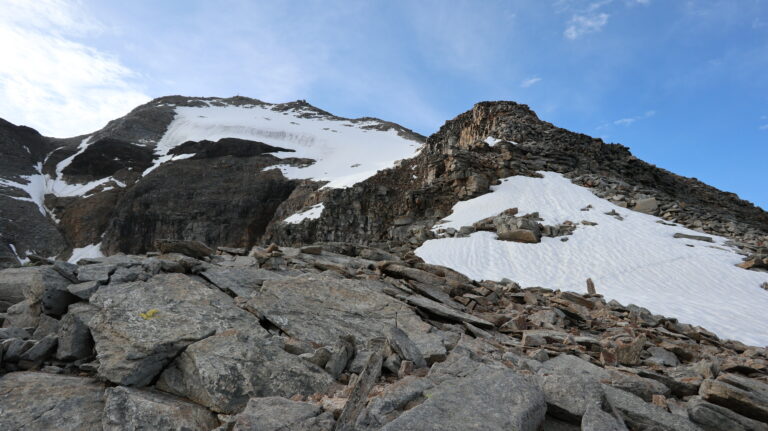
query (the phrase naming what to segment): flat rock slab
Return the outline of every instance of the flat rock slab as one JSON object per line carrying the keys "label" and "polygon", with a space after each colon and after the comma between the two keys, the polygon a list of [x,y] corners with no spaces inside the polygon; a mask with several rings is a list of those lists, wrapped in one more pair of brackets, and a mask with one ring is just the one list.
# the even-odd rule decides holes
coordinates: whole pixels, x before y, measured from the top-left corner
{"label": "flat rock slab", "polygon": [[285,278],[285,276],[275,272],[259,268],[225,268],[212,266],[200,274],[204,278],[226,292],[230,292],[236,296],[249,297],[253,295],[257,289],[261,287],[264,281]]}
{"label": "flat rock slab", "polygon": [[423,403],[407,411],[381,429],[384,430],[432,430],[436,431],[483,430],[504,430],[537,431],[544,421],[547,407],[544,395],[533,380],[508,369],[497,369],[484,367],[464,378],[448,382],[426,392],[427,398]]}
{"label": "flat rock slab", "polygon": [[445,349],[440,336],[432,331],[432,327],[424,321],[407,305],[381,292],[388,284],[370,280],[354,280],[342,279],[323,274],[310,274],[304,276],[265,281],[260,292],[247,302],[248,309],[268,320],[292,337],[325,345],[334,345],[341,336],[352,335],[358,342],[384,336],[387,327],[396,326],[405,332],[418,348],[426,359],[445,356]]}
{"label": "flat rock slab", "polygon": [[219,422],[211,412],[203,407],[158,391],[141,390],[127,387],[117,387],[107,389],[103,423],[103,431],[163,430],[210,430],[218,426]]}
{"label": "flat rock slab", "polygon": [[293,401],[278,397],[265,397],[263,398],[252,398],[242,412],[236,416],[233,427],[233,431],[250,431],[254,430],[265,431],[281,431],[285,430],[298,431],[332,431],[334,426],[334,420],[331,413],[323,411],[321,407],[310,403]]}
{"label": "flat rock slab", "polygon": [[186,346],[221,331],[235,329],[260,337],[269,335],[253,315],[236,307],[232,299],[222,292],[208,287],[199,280],[180,274],[161,274],[145,282],[136,282],[103,287],[91,297],[91,303],[100,309],[87,323],[93,336],[99,362],[99,375],[115,383],[130,386],[145,386]]}
{"label": "flat rock slab", "polygon": [[451,320],[461,322],[466,322],[484,328],[494,328],[493,324],[481,318],[456,310],[437,302],[424,297],[412,295],[407,298],[407,302],[412,305],[416,306],[441,317]]}
{"label": "flat rock slab", "polygon": [[18,372],[6,374],[0,379],[0,430],[49,431],[101,431],[104,405],[104,385],[93,379],[34,372]]}
{"label": "flat rock slab", "polygon": [[210,337],[189,346],[161,375],[157,383],[159,389],[188,398],[217,412],[231,414],[240,411],[251,397],[277,396],[289,398],[298,394],[305,396],[324,392],[334,383],[334,379],[320,367],[284,351],[279,344],[259,338],[245,336],[233,330],[222,334]]}

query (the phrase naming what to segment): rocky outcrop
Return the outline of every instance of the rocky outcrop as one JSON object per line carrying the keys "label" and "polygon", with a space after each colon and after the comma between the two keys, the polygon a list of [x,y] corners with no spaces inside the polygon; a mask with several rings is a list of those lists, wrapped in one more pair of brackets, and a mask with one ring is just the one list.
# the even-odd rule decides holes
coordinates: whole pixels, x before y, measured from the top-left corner
{"label": "rocky outcrop", "polygon": [[[72,278],[96,279],[96,290],[88,295],[57,299],[66,306],[64,316],[48,315],[25,299],[15,305],[19,312],[7,313],[1,330],[0,423],[11,430],[26,424],[37,430],[57,429],[51,418],[71,417],[72,429],[190,428],[235,430],[258,426],[267,429],[501,429],[661,429],[666,430],[765,429],[768,386],[768,350],[722,339],[709,332],[636,306],[605,301],[600,295],[521,288],[512,282],[472,281],[447,269],[360,245],[332,243],[296,248],[274,246],[249,251],[226,248],[201,259],[175,253],[90,259],[73,266],[60,263],[28,270],[64,272]],[[143,274],[143,280],[125,282],[127,274]],[[82,374],[111,382],[109,389]]]}

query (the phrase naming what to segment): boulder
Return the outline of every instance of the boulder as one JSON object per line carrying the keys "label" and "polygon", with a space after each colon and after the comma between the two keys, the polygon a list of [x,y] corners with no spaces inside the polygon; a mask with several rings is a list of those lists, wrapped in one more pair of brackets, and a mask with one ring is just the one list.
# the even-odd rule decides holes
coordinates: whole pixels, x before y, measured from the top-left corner
{"label": "boulder", "polygon": [[592,404],[587,407],[581,421],[581,431],[627,431],[627,428],[622,420],[605,411],[597,404]]}
{"label": "boulder", "polygon": [[203,407],[164,393],[152,390],[142,390],[125,387],[114,387],[106,390],[103,424],[103,431],[161,430],[185,431],[190,430],[210,430],[218,426],[219,422],[213,414]]}
{"label": "boulder", "polygon": [[257,336],[266,336],[267,332],[261,327],[257,318],[235,306],[232,299],[222,292],[208,288],[204,283],[181,274],[160,274],[145,282],[137,282],[101,287],[91,298],[91,303],[99,309],[87,323],[93,336],[100,365],[99,374],[112,382],[128,386],[145,386],[182,350],[190,344],[224,330],[235,328]]}
{"label": "boulder", "polygon": [[200,259],[213,255],[216,252],[200,241],[188,240],[158,239],[154,243],[155,248],[162,253],[178,253],[195,258]]}
{"label": "boulder", "polygon": [[718,431],[722,430],[737,431],[768,431],[768,424],[758,422],[738,414],[726,408],[705,401],[698,397],[693,397],[687,404],[687,411],[690,419],[702,427],[705,431]]}
{"label": "boulder", "polygon": [[496,430],[507,429],[523,431],[537,431],[544,421],[547,406],[544,395],[532,379],[518,374],[511,370],[482,367],[466,377],[449,381],[427,391],[424,402],[407,411],[383,427],[382,430],[439,430],[443,431],[460,430]]}
{"label": "boulder", "polygon": [[72,361],[90,358],[93,354],[94,342],[87,324],[99,309],[87,303],[76,303],[71,305],[68,312],[61,320],[58,335],[58,347],[56,353],[56,359],[66,361]]}
{"label": "boulder", "polygon": [[704,400],[727,408],[749,418],[768,423],[768,384],[746,377],[734,374],[719,375],[716,380],[708,379],[703,382],[698,391]]}
{"label": "boulder", "polygon": [[7,374],[0,378],[0,429],[6,430],[102,431],[102,416],[104,408],[104,385],[99,383],[95,379],[33,372],[17,372]]}
{"label": "boulder", "polygon": [[78,298],[70,294],[66,289],[70,282],[51,266],[42,266],[38,267],[28,267],[7,269],[0,272],[0,311],[6,311],[12,305],[20,302],[25,299],[41,303],[41,311],[49,315],[59,316],[66,312],[66,307],[71,303],[76,302]]}
{"label": "boulder", "polygon": [[601,406],[604,401],[603,391],[600,383],[584,374],[553,374],[541,376],[538,382],[545,396],[547,404],[547,415],[574,424],[580,424],[585,413],[590,406],[596,405]]}
{"label": "boulder", "polygon": [[8,308],[3,324],[3,327],[30,328],[36,328],[39,322],[41,313],[41,307],[40,303],[29,299],[24,300],[15,304]]}
{"label": "boulder", "polygon": [[320,406],[310,403],[294,401],[279,397],[263,397],[261,398],[251,398],[243,411],[235,416],[232,431],[249,431],[253,430],[266,431],[281,431],[285,430],[300,431],[333,431],[335,422],[332,414],[323,410]]}
{"label": "boulder", "polygon": [[643,199],[638,199],[632,209],[636,211],[641,212],[648,214],[654,214],[658,208],[658,204],[657,200],[653,197],[649,198]]}
{"label": "boulder", "polygon": [[266,319],[291,336],[322,345],[333,345],[341,336],[352,335],[359,344],[366,340],[383,336],[387,328],[395,324],[407,334],[428,361],[445,358],[445,349],[440,336],[432,331],[432,326],[426,323],[405,304],[382,293],[389,285],[378,281],[341,279],[325,274],[308,274],[297,277],[265,281],[261,291],[247,302],[247,308],[262,318]]}
{"label": "boulder", "polygon": [[306,395],[325,392],[334,382],[330,375],[317,366],[286,352],[275,342],[233,331],[228,331],[192,344],[162,373],[156,385],[161,390],[188,398],[217,412],[231,414],[240,411],[251,397],[279,396],[289,398],[297,394]]}
{"label": "boulder", "polygon": [[665,409],[656,405],[645,402],[644,400],[628,392],[606,385],[602,385],[607,399],[611,406],[621,412],[624,416],[626,424],[632,429],[651,429],[659,431],[698,431],[701,429],[684,417],[670,413]]}

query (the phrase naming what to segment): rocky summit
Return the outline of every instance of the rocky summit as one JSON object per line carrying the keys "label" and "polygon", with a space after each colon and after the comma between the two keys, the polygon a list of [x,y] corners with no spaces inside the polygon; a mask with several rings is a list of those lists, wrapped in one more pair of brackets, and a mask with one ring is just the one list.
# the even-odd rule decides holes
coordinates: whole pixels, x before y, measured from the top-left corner
{"label": "rocky summit", "polygon": [[768,213],[736,196],[640,161],[625,147],[564,130],[542,120],[526,106],[512,102],[482,102],[426,138],[396,124],[373,118],[344,119],[300,101],[277,105],[239,96],[225,99],[170,96],[150,101],[93,134],[66,139],[47,138],[27,127],[0,121],[0,430],[700,430],[768,430]]}

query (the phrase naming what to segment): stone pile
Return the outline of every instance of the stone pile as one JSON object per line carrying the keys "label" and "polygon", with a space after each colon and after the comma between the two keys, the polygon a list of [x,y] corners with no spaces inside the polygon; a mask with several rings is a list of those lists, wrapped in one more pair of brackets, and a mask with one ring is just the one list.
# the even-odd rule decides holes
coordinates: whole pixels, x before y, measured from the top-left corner
{"label": "stone pile", "polygon": [[522,288],[511,280],[475,282],[447,268],[426,264],[412,254],[397,255],[376,248],[345,243],[320,243],[305,247],[221,248],[214,252],[198,243],[158,243],[163,251],[139,256],[121,255],[0,271],[0,368],[0,429],[71,430],[185,429],[196,430],[397,430],[410,429],[629,430],[768,430],[768,349],[720,339],[710,332],[638,307],[605,300],[598,292],[584,295],[535,287]]}

